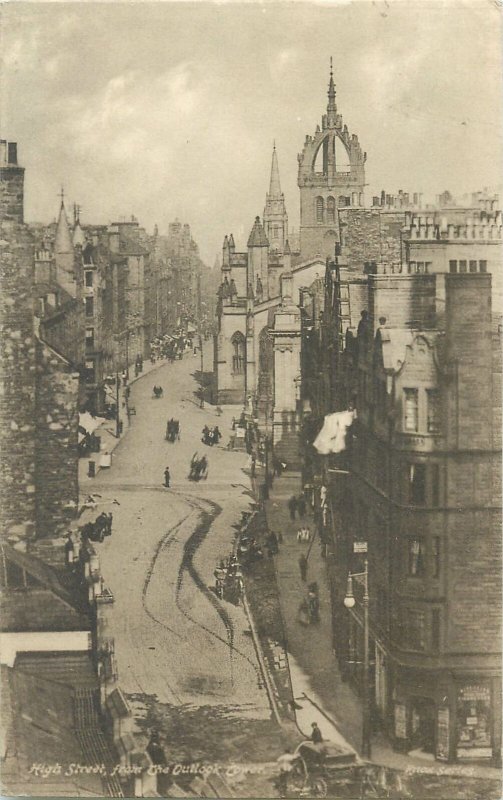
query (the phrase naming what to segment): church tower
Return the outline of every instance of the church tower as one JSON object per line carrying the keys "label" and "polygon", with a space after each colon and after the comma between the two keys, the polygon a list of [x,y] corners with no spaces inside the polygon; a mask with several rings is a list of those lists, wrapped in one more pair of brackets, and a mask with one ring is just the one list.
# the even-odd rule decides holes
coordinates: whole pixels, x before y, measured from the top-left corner
{"label": "church tower", "polygon": [[302,153],[298,154],[298,184],[300,191],[300,243],[301,257],[305,259],[316,256],[334,256],[335,242],[340,241],[337,207],[362,207],[364,203],[365,174],[364,167],[366,156],[362,151],[356,134],[350,135],[335,102],[336,93],[331,60],[327,112],[322,118],[322,127],[317,126],[314,136],[307,135]]}
{"label": "church tower", "polygon": [[281,190],[277,155],[274,143],[273,149],[269,192],[266,195],[266,202],[263,217],[263,221],[266,235],[269,242],[271,251],[282,253],[284,249],[288,236],[288,216],[286,210],[284,196]]}

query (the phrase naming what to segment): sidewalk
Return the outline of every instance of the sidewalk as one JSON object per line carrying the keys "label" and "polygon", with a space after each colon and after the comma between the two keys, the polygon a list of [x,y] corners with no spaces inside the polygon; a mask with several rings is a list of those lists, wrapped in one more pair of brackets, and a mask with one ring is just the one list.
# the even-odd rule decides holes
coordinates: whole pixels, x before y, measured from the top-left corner
{"label": "sidewalk", "polygon": [[[95,472],[96,476],[101,469],[99,464],[101,455],[107,453],[112,455],[115,449],[123,439],[132,423],[126,412],[125,400],[123,395],[124,387],[121,387],[120,410],[120,419],[123,424],[123,434],[118,439],[115,433],[116,429],[116,420],[108,420],[99,427],[95,432],[101,439],[101,447],[99,453],[92,453],[87,456],[79,458],[79,476],[78,474],[79,487],[91,486],[96,478],[90,478],[88,474],[88,461],[95,461],[96,465]],[[130,377],[128,384],[130,386],[143,377],[168,363],[166,359],[157,360],[153,365],[150,361],[145,360],[143,370],[138,376]],[[131,365],[129,373],[134,372],[134,365]]]}
{"label": "sidewalk", "polygon": [[[295,700],[304,695],[309,700],[298,713],[298,725],[308,735],[311,721],[317,721],[326,738],[335,741],[332,726],[338,731],[339,741],[344,740],[348,746],[360,752],[362,711],[360,700],[348,683],[342,681],[333,649],[330,593],[325,562],[322,558],[319,540],[315,539],[309,554],[307,580],[306,584],[301,580],[298,559],[301,553],[307,554],[310,543],[297,541],[297,531],[301,524],[298,518],[292,522],[286,503],[290,497],[301,493],[301,473],[287,472],[280,478],[276,478],[265,506],[269,529],[282,534],[283,542],[275,562],[282,611],[285,624]],[[466,775],[468,767],[471,777],[500,781],[501,775],[499,769],[478,765],[444,765],[434,761],[395,752],[383,733],[374,733],[372,740],[372,762],[397,770],[418,769],[452,775]],[[297,619],[299,605],[306,593],[307,583],[317,580],[320,599],[320,624],[313,626],[303,626]],[[312,516],[308,513],[303,522],[314,532],[315,528]],[[325,718],[313,713],[312,701],[317,705]]]}

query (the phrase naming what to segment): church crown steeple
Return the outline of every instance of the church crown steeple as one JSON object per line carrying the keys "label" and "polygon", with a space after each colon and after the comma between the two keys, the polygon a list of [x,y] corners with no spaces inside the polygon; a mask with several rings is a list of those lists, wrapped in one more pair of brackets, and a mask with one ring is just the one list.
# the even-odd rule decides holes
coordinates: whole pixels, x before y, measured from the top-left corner
{"label": "church crown steeple", "polygon": [[332,56],[330,59],[330,75],[328,93],[327,115],[326,119],[328,127],[335,127],[337,122],[337,106],[335,101],[336,95],[336,91],[333,76],[333,67]]}

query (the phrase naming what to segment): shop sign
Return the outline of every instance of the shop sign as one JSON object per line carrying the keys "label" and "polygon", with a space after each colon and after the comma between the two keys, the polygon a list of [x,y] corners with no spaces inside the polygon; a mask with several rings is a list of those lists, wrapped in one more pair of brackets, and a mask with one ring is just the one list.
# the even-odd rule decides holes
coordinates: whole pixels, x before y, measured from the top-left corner
{"label": "shop sign", "polygon": [[406,710],[406,706],[403,704],[395,704],[394,709],[395,735],[397,738],[406,739],[407,737]]}
{"label": "shop sign", "polygon": [[363,541],[357,541],[353,543],[353,552],[356,553],[367,553],[367,542]]}
{"label": "shop sign", "polygon": [[449,708],[442,707],[438,709],[437,716],[436,759],[446,762],[449,758],[449,723],[450,717]]}
{"label": "shop sign", "polygon": [[483,758],[492,756],[491,739],[491,691],[488,683],[473,683],[459,687],[457,697],[457,755],[461,758]]}

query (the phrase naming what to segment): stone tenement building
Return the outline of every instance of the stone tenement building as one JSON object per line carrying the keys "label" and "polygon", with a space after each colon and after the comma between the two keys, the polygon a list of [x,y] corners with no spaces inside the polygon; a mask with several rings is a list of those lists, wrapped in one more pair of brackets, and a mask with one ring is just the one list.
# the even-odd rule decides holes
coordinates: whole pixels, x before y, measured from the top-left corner
{"label": "stone tenement building", "polygon": [[[362,556],[355,553],[354,543],[367,543],[369,567],[372,696],[375,714],[398,748],[409,751],[419,747],[441,760],[499,759],[501,750],[501,665],[500,660],[501,562],[501,218],[496,199],[481,195],[471,208],[453,208],[408,215],[399,239],[402,260],[366,261],[358,274],[345,253],[327,267],[322,322],[306,333],[303,343],[311,370],[304,387],[316,415],[345,409],[350,401],[356,403],[358,416],[345,455],[315,458],[315,468],[328,488],[331,524],[322,532],[330,542],[334,603],[334,630],[341,669],[359,683],[363,642],[360,611],[350,614],[343,605],[347,573],[362,569]],[[333,466],[350,470],[347,476],[326,471]],[[331,374],[330,381],[317,381],[317,375]]]}
{"label": "stone tenement building", "polygon": [[201,279],[201,273],[206,268],[199,255],[199,248],[191,233],[190,225],[182,223],[177,219],[169,225],[167,237],[159,234],[157,244],[160,253],[169,262],[170,272],[170,296],[171,302],[174,306],[174,312],[170,310],[170,314],[175,313],[174,327],[180,327],[186,329],[188,325],[198,327],[202,312]]}
{"label": "stone tenement building", "polygon": [[2,538],[25,545],[40,537],[57,538],[75,516],[78,497],[77,457],[78,393],[79,377],[71,364],[36,333],[34,322],[33,286],[34,272],[34,243],[28,227],[23,223],[24,169],[18,165],[15,144],[0,141],[0,172],[2,244],[1,260],[2,376],[1,424],[3,449],[1,462],[2,502]]}

